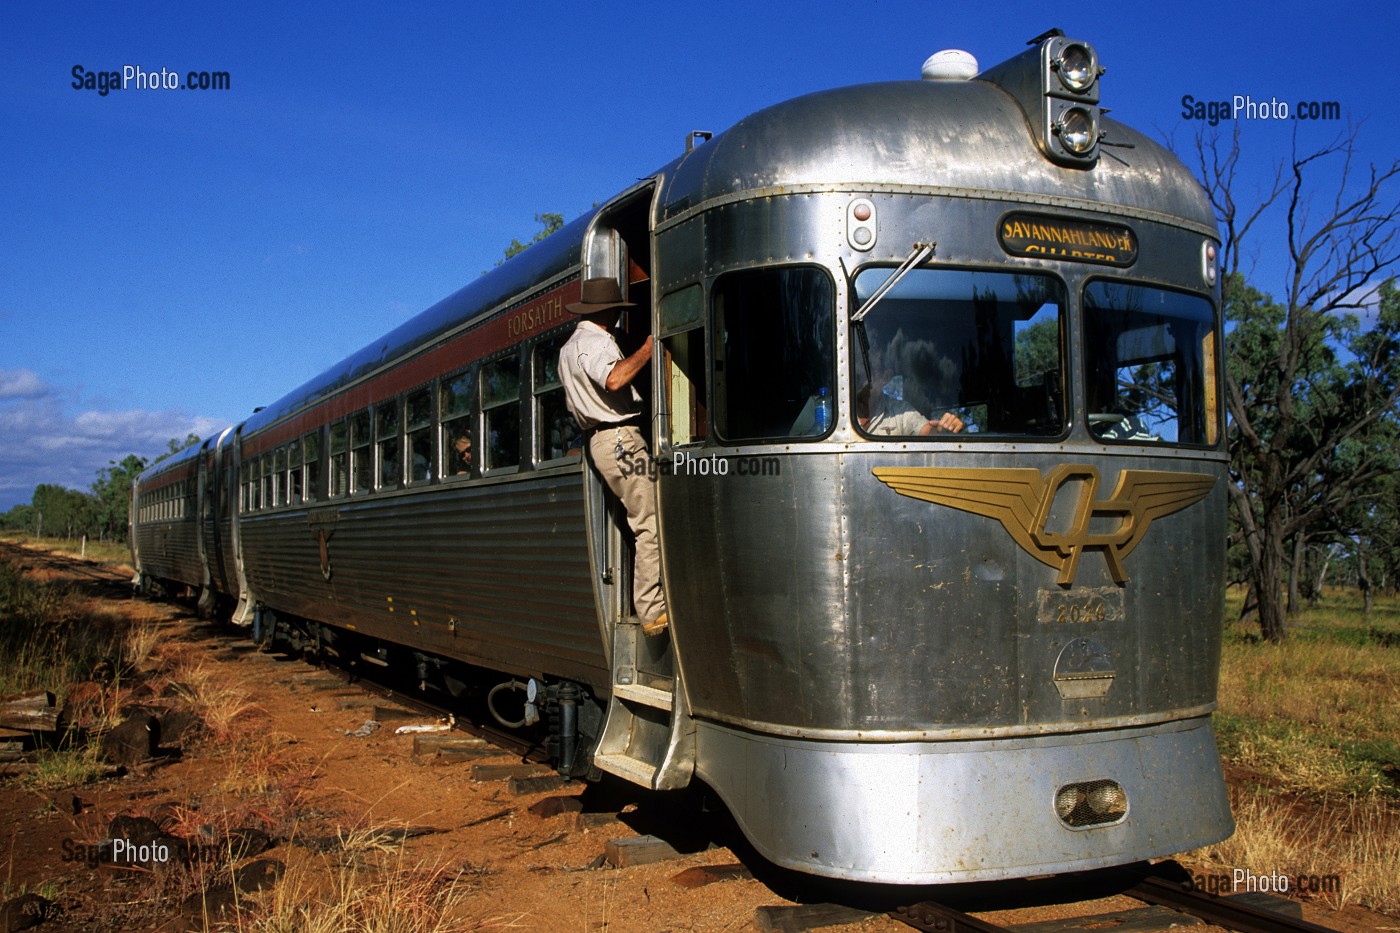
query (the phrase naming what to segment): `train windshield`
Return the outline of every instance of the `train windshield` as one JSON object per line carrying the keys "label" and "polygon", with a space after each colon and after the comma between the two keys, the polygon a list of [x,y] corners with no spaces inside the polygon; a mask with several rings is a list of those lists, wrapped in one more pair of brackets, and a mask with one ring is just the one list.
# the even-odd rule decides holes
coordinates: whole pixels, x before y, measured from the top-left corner
{"label": "train windshield", "polygon": [[[857,429],[870,437],[955,437],[968,433],[1023,437],[1057,437],[1065,431],[1064,355],[1067,301],[1063,284],[1056,278],[1041,275],[919,269],[906,274],[854,327],[856,339],[852,341],[852,383]],[[856,275],[854,306],[859,306],[890,277],[889,268],[870,268]]]}
{"label": "train windshield", "polygon": [[1084,290],[1085,373],[1089,431],[1104,443],[1214,445],[1218,438],[1219,402],[1216,391],[1216,355],[1212,305],[1202,297],[1110,281],[1093,281]]}

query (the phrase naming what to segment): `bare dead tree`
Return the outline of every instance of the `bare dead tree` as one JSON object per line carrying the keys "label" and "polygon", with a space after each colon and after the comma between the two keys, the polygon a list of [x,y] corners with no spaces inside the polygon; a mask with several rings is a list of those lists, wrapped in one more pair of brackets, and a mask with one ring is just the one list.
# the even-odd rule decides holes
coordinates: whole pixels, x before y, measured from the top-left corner
{"label": "bare dead tree", "polygon": [[[1357,134],[1354,127],[1331,144],[1279,166],[1270,183],[1246,203],[1238,191],[1242,155],[1238,129],[1226,147],[1218,137],[1197,136],[1196,153],[1201,177],[1223,230],[1221,265],[1226,316],[1232,327],[1228,337],[1226,386],[1234,483],[1229,488],[1251,565],[1250,580],[1263,637],[1279,642],[1287,633],[1283,596],[1290,541],[1345,514],[1393,462],[1393,452],[1377,442],[1377,426],[1394,421],[1400,397],[1400,311],[1395,290],[1384,287],[1380,319],[1374,330],[1362,331],[1352,313],[1375,301],[1375,284],[1400,261],[1400,204],[1395,191],[1400,178],[1400,160],[1384,168],[1357,169]],[[1249,286],[1241,270],[1242,257],[1261,221],[1276,205],[1286,211],[1285,244],[1288,259],[1281,302]],[[1323,188],[1333,191],[1319,210],[1316,199]]]}

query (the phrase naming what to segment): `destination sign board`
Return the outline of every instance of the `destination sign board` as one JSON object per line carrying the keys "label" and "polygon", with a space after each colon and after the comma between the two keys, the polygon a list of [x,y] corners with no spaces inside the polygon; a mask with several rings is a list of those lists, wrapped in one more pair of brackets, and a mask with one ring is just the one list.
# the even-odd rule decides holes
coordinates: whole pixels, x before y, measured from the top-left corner
{"label": "destination sign board", "polygon": [[1132,229],[1122,225],[1099,223],[1020,212],[1014,212],[1003,217],[998,224],[998,238],[1006,253],[1017,256],[1095,263],[1126,267],[1135,262],[1138,254],[1137,238]]}

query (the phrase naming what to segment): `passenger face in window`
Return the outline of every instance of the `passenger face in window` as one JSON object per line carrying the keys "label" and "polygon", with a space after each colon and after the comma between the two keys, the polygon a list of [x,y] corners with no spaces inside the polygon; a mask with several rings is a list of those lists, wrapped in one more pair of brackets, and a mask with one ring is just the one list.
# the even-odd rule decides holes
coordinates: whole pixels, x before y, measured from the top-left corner
{"label": "passenger face in window", "polygon": [[468,435],[457,435],[453,440],[452,467],[454,475],[469,473],[472,466],[472,441]]}

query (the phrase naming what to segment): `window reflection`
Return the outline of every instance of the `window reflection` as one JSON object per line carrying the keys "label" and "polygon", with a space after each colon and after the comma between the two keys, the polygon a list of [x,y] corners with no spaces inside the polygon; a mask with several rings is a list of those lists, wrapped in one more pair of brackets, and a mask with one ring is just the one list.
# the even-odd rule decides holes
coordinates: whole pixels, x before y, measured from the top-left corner
{"label": "window reflection", "polygon": [[1219,404],[1216,395],[1215,335],[1211,302],[1198,296],[1109,281],[1094,281],[1084,291],[1085,369],[1089,430],[1097,439],[1109,443],[1152,443],[1214,445],[1218,437]]}
{"label": "window reflection", "polygon": [[[1063,348],[1066,300],[1062,283],[1048,276],[923,269],[906,274],[853,328],[851,374],[857,429],[873,437],[950,436],[965,432],[1002,435],[1047,437],[1062,434],[1065,424]],[[856,277],[854,307],[858,307],[890,277],[890,268],[865,269]]]}

